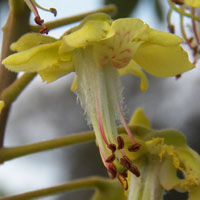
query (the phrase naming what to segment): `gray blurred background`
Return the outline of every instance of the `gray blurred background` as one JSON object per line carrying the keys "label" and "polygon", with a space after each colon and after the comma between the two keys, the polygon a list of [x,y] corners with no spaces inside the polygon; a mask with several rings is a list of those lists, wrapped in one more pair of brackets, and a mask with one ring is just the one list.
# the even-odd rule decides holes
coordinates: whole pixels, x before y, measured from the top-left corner
{"label": "gray blurred background", "polygon": [[[74,75],[73,73],[60,79],[50,84],[42,83],[40,77],[37,77],[17,100],[13,105],[10,115],[6,132],[5,142],[5,146],[14,146],[52,139],[74,133],[89,130],[84,116],[84,112],[81,107],[77,102],[76,95],[71,92],[70,88]],[[184,132],[188,140],[189,145],[199,152],[200,137],[199,133],[200,125],[200,91],[199,87],[200,83],[200,69],[198,68],[183,75],[179,80],[172,78],[164,79],[153,77],[148,74],[149,86],[148,92],[142,93],[139,89],[139,79],[131,75],[127,75],[121,78],[124,91],[124,103],[126,106],[126,118],[129,119],[133,112],[138,106],[142,107],[152,123],[152,127],[157,129],[170,128],[174,128]],[[71,146],[28,156],[7,162],[0,166],[0,191],[2,194],[9,195],[28,191],[63,183],[75,179],[92,175],[98,175],[107,176],[99,155],[98,150],[94,142],[84,144]],[[167,31],[166,17],[168,8],[167,1],[159,0],[96,0],[75,0],[71,1],[67,0],[53,0],[49,1],[41,0],[36,1],[45,7],[55,7],[58,12],[57,18],[69,16],[99,8],[105,3],[114,3],[121,4],[117,17],[138,17],[142,19],[152,27],[161,30]],[[77,191],[41,199],[49,200],[88,200],[93,191]],[[0,23],[2,27],[6,20],[8,12],[7,0],[0,0]],[[165,200],[176,199],[186,200],[187,194],[178,194],[174,192],[170,192],[165,194]],[[58,37],[70,26],[67,26],[54,31],[50,31],[50,35]],[[41,11],[41,15],[46,21],[54,19],[52,15]],[[177,23],[176,18],[174,14],[174,23]],[[0,33],[0,38],[2,41],[2,33]]]}

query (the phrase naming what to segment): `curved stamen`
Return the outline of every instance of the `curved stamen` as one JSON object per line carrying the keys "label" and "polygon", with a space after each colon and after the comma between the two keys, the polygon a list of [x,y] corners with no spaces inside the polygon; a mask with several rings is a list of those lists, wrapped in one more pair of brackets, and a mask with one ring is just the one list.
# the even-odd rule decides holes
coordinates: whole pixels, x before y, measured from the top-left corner
{"label": "curved stamen", "polygon": [[132,143],[135,144],[136,144],[136,142],[130,129],[129,128],[127,123],[124,117],[123,112],[120,106],[120,115],[122,123],[125,129],[129,136]]}
{"label": "curved stamen", "polygon": [[96,102],[97,106],[97,116],[100,132],[102,137],[107,146],[109,145],[109,143],[105,135],[105,133],[103,125],[102,116],[99,103],[98,98]]}

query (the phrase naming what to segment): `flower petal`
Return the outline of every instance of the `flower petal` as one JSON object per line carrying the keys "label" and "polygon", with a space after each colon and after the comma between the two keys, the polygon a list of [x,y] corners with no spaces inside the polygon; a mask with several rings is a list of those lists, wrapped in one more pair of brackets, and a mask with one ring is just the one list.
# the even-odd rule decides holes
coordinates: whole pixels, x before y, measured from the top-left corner
{"label": "flower petal", "polygon": [[14,54],[10,56],[3,60],[3,64],[10,70],[15,71],[22,71],[37,72],[45,69],[51,66],[55,63],[57,63],[59,58],[58,55],[58,50],[61,43],[61,41],[58,41],[53,43],[40,45],[30,49]]}
{"label": "flower petal", "polygon": [[1,101],[0,99],[0,113],[1,111],[4,106],[4,101]]}
{"label": "flower petal", "polygon": [[134,61],[132,59],[127,66],[119,69],[119,74],[122,76],[127,74],[131,74],[135,75],[139,77],[141,81],[140,84],[140,88],[142,92],[145,92],[148,87],[148,81],[146,76],[139,65]]}
{"label": "flower petal", "polygon": [[200,1],[198,0],[185,0],[185,3],[193,7],[200,7]]}
{"label": "flower petal", "polygon": [[70,34],[63,37],[64,40],[67,46],[73,47],[76,48],[84,47],[84,46],[88,45],[88,43],[100,41],[102,39],[106,37],[108,30],[109,32],[110,27],[109,23],[107,21],[103,21],[91,20],[86,22],[85,22],[83,26],[78,30]]}
{"label": "flower petal", "polygon": [[151,128],[151,126],[150,122],[144,112],[142,108],[137,108],[130,120],[129,125],[138,125],[142,126],[146,128]]}
{"label": "flower petal", "polygon": [[23,51],[39,45],[44,44],[51,43],[56,41],[56,39],[52,37],[43,35],[38,33],[28,33],[24,35],[17,40],[17,42],[12,43],[11,47],[10,47],[12,51]]}
{"label": "flower petal", "polygon": [[189,192],[189,200],[199,200],[200,198],[200,186],[195,188]]}
{"label": "flower petal", "polygon": [[183,43],[183,39],[178,36],[177,36],[174,34],[169,33],[149,28],[148,31],[148,39],[145,41],[148,42],[155,44],[166,46],[171,46],[178,45],[182,43]]}
{"label": "flower petal", "polygon": [[75,71],[74,66],[73,68],[73,63],[71,62],[60,62],[58,63],[53,65],[49,68],[45,69],[41,71],[39,71],[39,75],[40,75],[43,81],[47,81],[47,83],[54,81],[59,78],[71,72]]}
{"label": "flower petal", "polygon": [[161,77],[165,77],[174,76],[180,74],[193,68],[194,67],[190,62],[188,59],[188,55],[187,54],[182,48],[183,47],[173,46],[167,47],[149,43],[145,43],[140,46],[133,59],[143,68],[149,73],[155,76]]}
{"label": "flower petal", "polygon": [[165,190],[169,190],[173,189],[179,184],[181,180],[177,177],[177,169],[173,167],[172,161],[168,158],[166,158],[163,162],[161,167],[159,176],[160,182],[160,183]]}

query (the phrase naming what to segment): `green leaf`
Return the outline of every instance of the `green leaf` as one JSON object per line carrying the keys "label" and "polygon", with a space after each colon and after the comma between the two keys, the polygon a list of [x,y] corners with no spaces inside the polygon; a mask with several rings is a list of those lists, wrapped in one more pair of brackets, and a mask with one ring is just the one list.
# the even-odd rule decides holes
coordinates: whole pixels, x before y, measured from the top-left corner
{"label": "green leaf", "polygon": [[126,1],[120,0],[104,0],[104,3],[105,5],[110,4],[115,4],[117,7],[118,11],[116,15],[114,17],[115,19],[120,18],[129,17],[130,15],[134,10],[138,4],[139,2],[139,0],[124,0]]}

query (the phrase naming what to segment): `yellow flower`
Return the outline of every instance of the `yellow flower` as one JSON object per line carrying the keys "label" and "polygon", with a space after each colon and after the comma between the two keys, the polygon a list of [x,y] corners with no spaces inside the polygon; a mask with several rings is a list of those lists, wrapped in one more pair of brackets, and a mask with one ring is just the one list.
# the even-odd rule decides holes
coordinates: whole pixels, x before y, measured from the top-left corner
{"label": "yellow flower", "polygon": [[4,102],[0,100],[0,113],[1,111],[4,106]]}
{"label": "yellow flower", "polygon": [[[134,160],[133,162],[142,170],[141,177],[135,181],[135,177],[131,176],[130,181],[130,191],[128,195],[131,196],[134,192],[135,197],[129,199],[133,200],[137,199],[136,194],[138,189],[142,189],[145,190],[145,187],[149,187],[149,192],[143,193],[138,195],[144,195],[138,199],[152,200],[161,199],[158,195],[160,190],[161,195],[163,194],[163,190],[170,190],[174,189],[180,192],[189,192],[190,200],[200,200],[200,156],[193,150],[187,146],[186,141],[184,135],[179,132],[175,130],[162,130],[156,131],[151,129],[148,120],[141,109],[138,109],[135,113],[130,122],[130,126],[131,124],[137,132],[137,140],[143,142],[141,150],[132,155],[127,151],[127,155]],[[125,138],[128,136],[123,136],[126,144],[131,143]],[[182,177],[177,176],[177,172],[181,172]],[[131,181],[132,184],[137,182],[137,186],[131,185]],[[132,192],[132,187],[135,188]]]}
{"label": "yellow flower", "polygon": [[8,69],[15,71],[21,71],[38,72],[44,81],[51,82],[71,72],[76,71],[76,78],[72,88],[76,90],[82,105],[86,111],[93,126],[96,136],[103,162],[112,178],[117,176],[125,189],[127,189],[126,176],[127,169],[124,165],[129,165],[129,171],[133,172],[136,176],[140,175],[138,169],[132,165],[125,153],[124,148],[124,142],[117,132],[116,118],[120,121],[125,128],[129,136],[131,143],[129,147],[129,151],[137,151],[140,145],[136,142],[125,120],[122,105],[122,95],[119,75],[131,73],[141,78],[141,88],[144,92],[148,85],[147,81],[142,69],[155,76],[164,77],[174,76],[180,74],[193,68],[193,65],[189,62],[187,54],[180,46],[182,39],[175,35],[151,29],[149,26],[139,19],[120,19],[113,21],[105,14],[101,13],[89,16],[82,21],[79,26],[70,29],[59,41],[51,37],[32,33],[25,35],[12,45],[11,49],[19,52],[5,59],[3,62]]}

